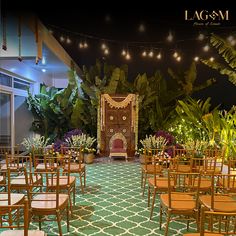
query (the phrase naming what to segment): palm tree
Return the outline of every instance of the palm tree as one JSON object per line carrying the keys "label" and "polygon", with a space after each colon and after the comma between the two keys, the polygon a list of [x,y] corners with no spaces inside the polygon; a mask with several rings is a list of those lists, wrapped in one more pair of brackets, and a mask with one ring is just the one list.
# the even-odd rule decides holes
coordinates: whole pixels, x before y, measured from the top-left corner
{"label": "palm tree", "polygon": [[229,42],[226,41],[222,38],[216,35],[212,34],[210,38],[210,42],[213,47],[218,50],[219,55],[225,60],[221,63],[208,60],[201,60],[204,64],[218,71],[223,75],[227,75],[230,82],[232,82],[236,87],[236,50],[231,46]]}

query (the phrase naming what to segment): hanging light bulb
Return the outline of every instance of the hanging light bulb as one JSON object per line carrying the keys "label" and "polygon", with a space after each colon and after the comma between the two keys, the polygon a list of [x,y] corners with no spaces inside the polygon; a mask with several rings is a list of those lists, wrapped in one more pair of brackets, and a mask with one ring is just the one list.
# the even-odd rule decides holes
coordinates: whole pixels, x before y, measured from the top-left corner
{"label": "hanging light bulb", "polygon": [[69,44],[71,43],[71,40],[68,36],[66,39],[66,43]]}
{"label": "hanging light bulb", "polygon": [[208,52],[210,48],[208,44],[203,47],[203,51]]}
{"label": "hanging light bulb", "polygon": [[158,53],[157,55],[157,59],[160,60],[162,57],[161,53]]}
{"label": "hanging light bulb", "polygon": [[125,56],[126,55],[126,51],[123,49],[121,53],[122,56]]}
{"label": "hanging light bulb", "polygon": [[65,38],[62,36],[60,36],[60,41],[63,42],[65,41]]}
{"label": "hanging light bulb", "polygon": [[203,41],[205,37],[204,34],[200,33],[198,36],[198,40],[200,41]]}
{"label": "hanging light bulb", "polygon": [[199,57],[197,56],[195,56],[194,59],[195,62],[198,62],[199,61]]}
{"label": "hanging light bulb", "polygon": [[84,48],[84,45],[81,41],[79,44],[79,48],[82,48],[80,49]]}
{"label": "hanging light bulb", "polygon": [[147,56],[147,52],[145,51],[143,51],[142,54],[143,57],[146,57]]}
{"label": "hanging light bulb", "polygon": [[236,40],[234,39],[230,42],[231,46],[235,46],[236,44]]}
{"label": "hanging light bulb", "polygon": [[125,57],[128,61],[129,59],[130,61],[131,57],[128,51],[127,52]]}
{"label": "hanging light bulb", "polygon": [[169,31],[169,33],[167,37],[167,41],[170,42],[174,41],[173,40],[173,35],[171,31]]}
{"label": "hanging light bulb", "polygon": [[210,57],[209,61],[210,60],[212,62],[216,59],[214,57]]}
{"label": "hanging light bulb", "polygon": [[85,41],[83,45],[84,45],[84,48],[88,48],[88,45],[86,41]]}
{"label": "hanging light bulb", "polygon": [[179,62],[180,62],[182,58],[180,57],[182,56],[179,56],[175,59]]}
{"label": "hanging light bulb", "polygon": [[173,55],[174,58],[177,58],[178,57],[178,53],[175,51]]}
{"label": "hanging light bulb", "polygon": [[107,47],[105,43],[102,43],[101,48],[101,49],[105,50]]}
{"label": "hanging light bulb", "polygon": [[104,51],[104,54],[107,55],[109,54],[109,49],[107,47]]}
{"label": "hanging light bulb", "polygon": [[154,54],[152,50],[151,50],[148,55],[150,55],[148,56],[152,58]]}
{"label": "hanging light bulb", "polygon": [[230,42],[235,39],[234,38],[231,34],[229,37],[228,35],[227,41]]}

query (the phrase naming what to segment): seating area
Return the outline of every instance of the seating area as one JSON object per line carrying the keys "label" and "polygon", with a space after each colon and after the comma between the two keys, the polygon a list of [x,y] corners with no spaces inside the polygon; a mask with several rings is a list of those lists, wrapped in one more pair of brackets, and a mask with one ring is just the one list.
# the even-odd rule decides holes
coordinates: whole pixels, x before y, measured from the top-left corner
{"label": "seating area", "polygon": [[[82,164],[86,167],[86,184],[81,189],[80,172],[71,171],[71,166],[76,165],[83,161],[79,156],[80,152],[67,150],[59,156],[55,157],[44,154],[43,161],[32,161],[32,156],[25,156],[6,154],[6,164],[0,166],[2,179],[0,197],[0,207],[4,209],[0,214],[1,219],[0,229],[1,235],[8,235],[4,228],[7,226],[17,228],[20,223],[27,219],[22,227],[29,224],[29,235],[31,235],[31,230],[44,231],[45,235],[91,235],[95,234],[108,235],[195,235],[199,232],[208,229],[201,225],[215,225],[214,219],[226,215],[230,218],[225,226],[229,227],[231,233],[236,234],[234,217],[236,213],[236,199],[233,195],[236,191],[236,175],[231,173],[233,164],[229,160],[227,173],[209,171],[210,166],[215,162],[219,163],[219,157],[205,156],[201,161],[201,168],[197,168],[194,157],[188,156],[188,163],[182,158],[190,152],[186,151],[181,156],[177,155],[172,158],[165,158],[163,149],[146,149],[145,164],[140,164],[137,158],[127,161],[120,159],[101,158],[91,165]],[[29,213],[18,215],[21,211],[12,209],[23,208]],[[148,173],[146,183],[149,188],[145,188],[144,173]],[[213,221],[203,220],[207,215],[215,215],[210,217]],[[17,215],[9,218],[11,210]],[[144,172],[145,167],[154,172]],[[179,168],[182,164],[186,168]],[[142,184],[140,189],[140,178]],[[38,168],[39,164],[42,168]]]}

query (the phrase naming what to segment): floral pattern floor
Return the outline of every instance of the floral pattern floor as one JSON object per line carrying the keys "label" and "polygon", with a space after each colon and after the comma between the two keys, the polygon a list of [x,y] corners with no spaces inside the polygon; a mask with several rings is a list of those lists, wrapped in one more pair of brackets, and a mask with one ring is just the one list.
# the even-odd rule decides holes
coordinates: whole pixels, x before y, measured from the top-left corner
{"label": "floral pattern floor", "polygon": [[[73,212],[73,216],[70,220],[70,232],[67,232],[65,219],[62,221],[63,231],[63,235],[77,236],[88,235],[95,235],[99,236],[112,235],[134,236],[139,235],[151,236],[152,235],[164,235],[164,227],[160,232],[159,227],[159,209],[158,198],[157,201],[153,219],[149,220],[150,211],[147,207],[147,196],[142,197],[140,185],[140,164],[134,161],[130,162],[118,161],[114,160],[110,162],[105,160],[105,161],[87,165],[87,186],[84,194],[81,194],[78,189],[76,197],[76,204]],[[169,235],[181,235],[186,232],[186,226],[185,222],[170,222]],[[50,236],[58,234],[57,222],[45,222],[42,227],[45,232]],[[190,226],[190,232],[195,232],[196,225],[193,222]]]}

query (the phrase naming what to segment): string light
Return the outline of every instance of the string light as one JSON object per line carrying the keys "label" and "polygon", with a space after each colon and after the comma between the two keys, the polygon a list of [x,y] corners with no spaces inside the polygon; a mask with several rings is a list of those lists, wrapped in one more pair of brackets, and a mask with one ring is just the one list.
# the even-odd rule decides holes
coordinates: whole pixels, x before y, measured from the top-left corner
{"label": "string light", "polygon": [[123,49],[121,53],[122,56],[125,56],[126,55],[126,51]]}
{"label": "string light", "polygon": [[216,59],[214,57],[210,57],[209,61],[210,60],[212,62]]}
{"label": "string light", "polygon": [[143,57],[146,57],[147,56],[147,52],[145,51],[143,51],[142,54]]}
{"label": "string light", "polygon": [[158,53],[156,57],[157,57],[157,58],[159,61],[162,57],[161,53]]}
{"label": "string light", "polygon": [[180,57],[182,56],[179,56],[175,59],[179,62],[180,62],[182,58]]}
{"label": "string light", "polygon": [[197,39],[200,41],[203,41],[205,37],[204,34],[200,33]]}
{"label": "string light", "polygon": [[155,53],[151,50],[148,55],[151,59],[152,58],[154,54]]}
{"label": "string light", "polygon": [[105,50],[107,47],[108,46],[104,43],[102,43],[101,48],[101,49]]}
{"label": "string light", "polygon": [[107,47],[104,51],[104,54],[107,55],[109,54],[109,49]]}
{"label": "string light", "polygon": [[66,43],[69,44],[71,43],[71,40],[68,36],[66,39]]}
{"label": "string light", "polygon": [[174,58],[177,58],[178,57],[178,53],[175,51],[173,55]]}
{"label": "string light", "polygon": [[60,41],[63,42],[65,41],[65,38],[62,36],[60,36]]}
{"label": "string light", "polygon": [[167,41],[170,42],[174,41],[173,40],[173,35],[171,31],[169,31],[169,33],[167,37]]}
{"label": "string light", "polygon": [[[56,26],[49,26],[52,27],[57,28],[66,32],[71,36],[72,34],[79,35],[79,37],[83,40],[77,45],[81,49],[85,49],[89,46],[85,39],[89,39],[98,40],[101,42],[100,46],[103,51],[104,54],[106,55],[110,54],[110,50],[107,46],[107,42],[115,44],[124,44],[125,43],[117,40],[109,39],[102,39],[95,36],[88,35],[76,32],[74,32],[64,29],[62,29]],[[162,50],[165,46],[159,45],[166,43],[162,40],[163,41],[151,42],[126,42],[126,44],[132,45],[129,47],[136,48],[148,48],[148,47],[153,48],[150,51],[144,50],[141,54],[142,57],[148,57],[152,58],[155,56],[156,59],[160,60],[162,57],[161,48]],[[203,33],[200,33],[197,38],[187,39],[183,39],[175,40],[176,46],[178,45],[179,48],[178,42],[179,43],[181,43],[187,40],[197,40],[202,41],[207,38],[206,37]],[[65,34],[64,34],[59,37],[59,41],[69,44],[73,42],[70,37]],[[131,60],[131,55],[127,48],[126,47],[121,51],[121,55],[127,60]],[[227,39],[227,40],[232,46],[236,46],[236,38],[234,38],[234,35],[229,35]],[[178,62],[182,61],[182,55],[181,55],[175,50],[172,55]],[[174,36],[173,32],[169,31],[167,38],[166,38],[168,42],[172,42],[174,40]],[[204,52],[209,52],[210,48],[209,44],[207,44],[202,48]],[[197,56],[196,56],[192,59],[196,62],[197,62],[201,59]],[[211,61],[214,61],[214,57],[212,57],[208,59]],[[160,52],[157,54],[153,52],[158,51]],[[170,47],[169,51],[174,51]],[[50,32],[47,33],[51,33],[51,29],[50,28]],[[150,46],[152,43],[151,47]]]}
{"label": "string light", "polygon": [[210,48],[208,44],[204,46],[203,49],[204,52],[208,52]]}
{"label": "string light", "polygon": [[131,58],[129,51],[127,51],[126,56],[125,55],[126,60],[130,60]]}
{"label": "string light", "polygon": [[88,45],[86,41],[84,43],[84,48],[88,48]]}

